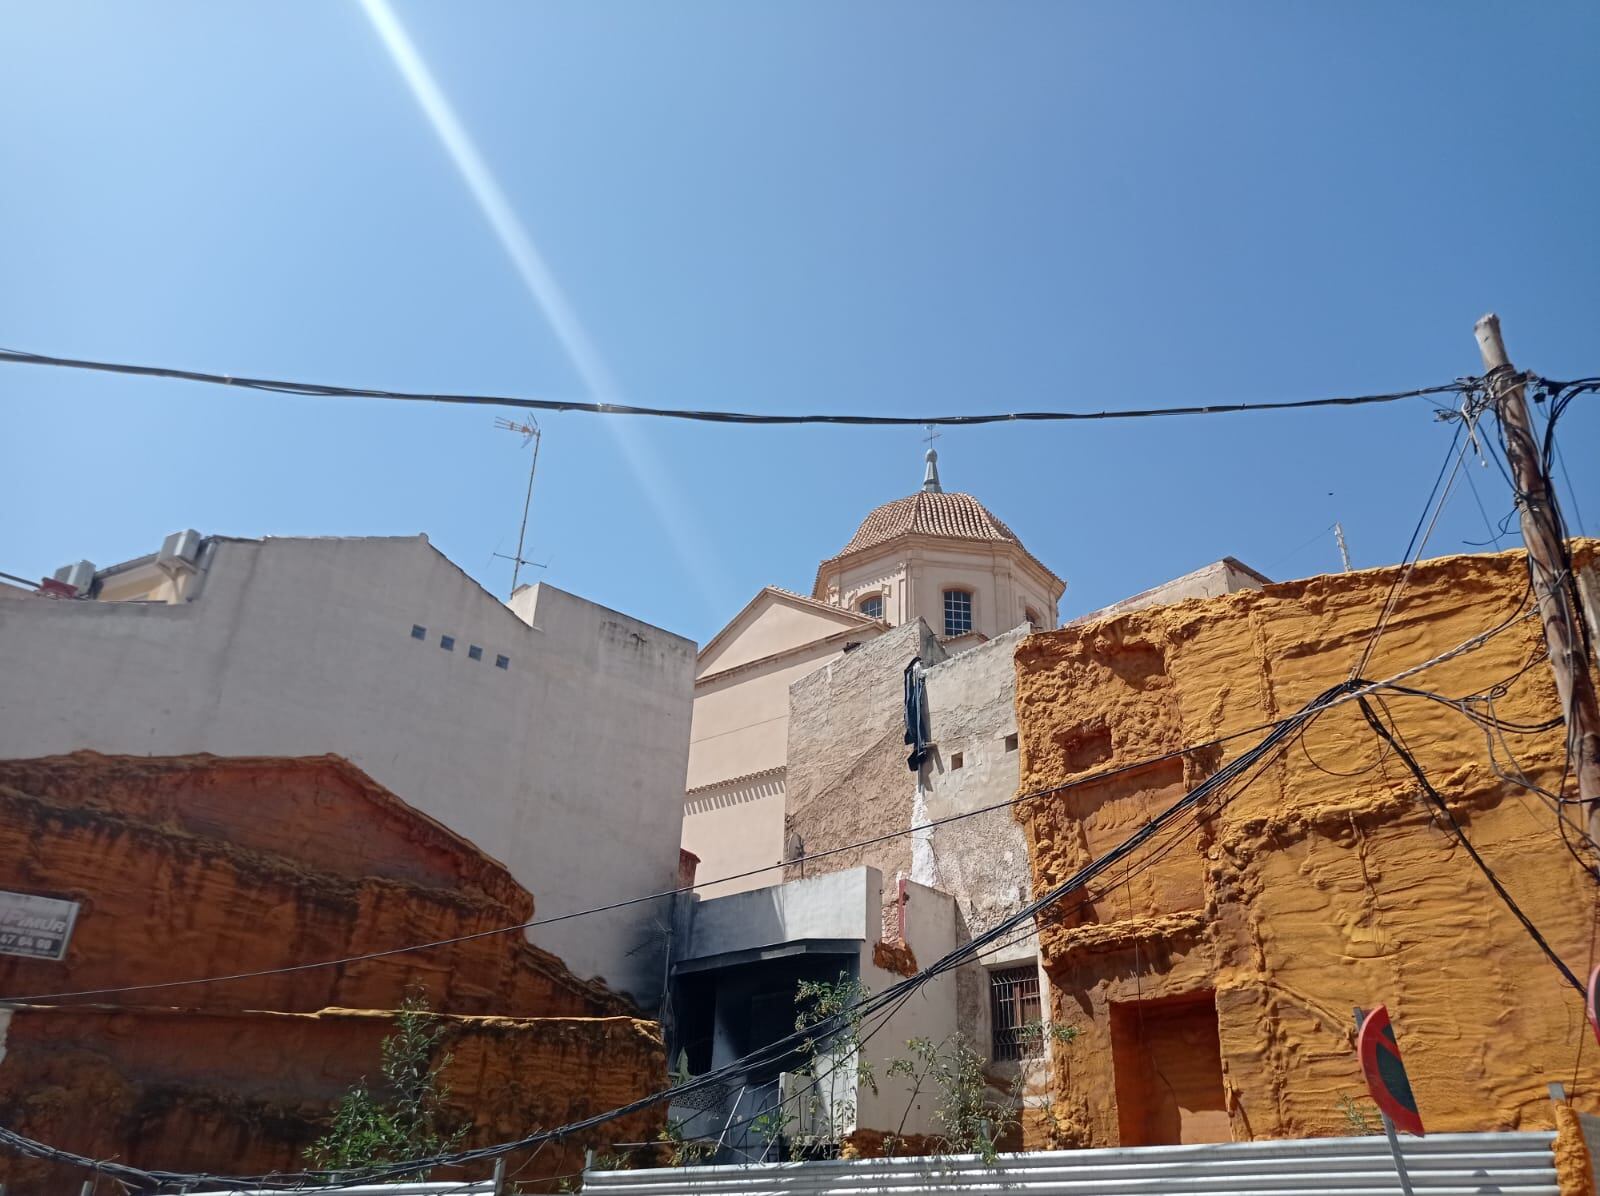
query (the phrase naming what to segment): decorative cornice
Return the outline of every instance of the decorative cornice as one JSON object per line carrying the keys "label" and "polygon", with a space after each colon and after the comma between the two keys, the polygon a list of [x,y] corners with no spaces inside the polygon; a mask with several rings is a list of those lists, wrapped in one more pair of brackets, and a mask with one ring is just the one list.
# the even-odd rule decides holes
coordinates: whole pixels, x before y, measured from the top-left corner
{"label": "decorative cornice", "polygon": [[1067,583],[1051,571],[1018,541],[928,534],[921,532],[907,532],[867,547],[841,553],[820,563],[814,581],[814,597],[824,591],[824,580],[829,574],[857,561],[882,556],[898,556],[910,562],[912,558],[907,550],[919,547],[948,548],[957,546],[966,551],[986,551],[992,558],[998,556],[1033,569],[1047,592],[1053,592],[1052,600],[1058,603]]}
{"label": "decorative cornice", "polygon": [[786,786],[786,766],[775,767],[692,788],[685,793],[684,813],[686,817],[743,804],[763,798],[784,794]]}

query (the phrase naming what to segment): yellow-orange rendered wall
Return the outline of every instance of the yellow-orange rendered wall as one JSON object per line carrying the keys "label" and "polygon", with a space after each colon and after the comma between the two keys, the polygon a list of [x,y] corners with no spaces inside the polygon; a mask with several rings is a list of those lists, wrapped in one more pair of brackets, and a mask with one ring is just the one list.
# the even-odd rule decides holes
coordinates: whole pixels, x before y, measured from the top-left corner
{"label": "yellow-orange rendered wall", "polygon": [[[1124,1132],[1252,1139],[1356,1133],[1344,1101],[1370,1111],[1353,1047],[1352,1006],[1388,1005],[1426,1127],[1432,1132],[1552,1127],[1547,1082],[1565,1082],[1578,1108],[1600,1108],[1600,1054],[1583,1019],[1582,1002],[1512,916],[1455,838],[1432,815],[1412,776],[1349,702],[1328,711],[1247,785],[1236,785],[1094,885],[1060,903],[1040,939],[1057,1021],[1077,1025],[1080,1037],[1054,1056],[1051,1114],[1032,1123],[1035,1138],[1080,1145],[1115,1145]],[[1326,576],[1144,611],[1027,638],[1017,650],[1021,791],[1035,791],[1243,732],[1226,743],[1080,785],[1019,807],[1038,891],[1059,883],[1260,738],[1259,724],[1282,718],[1349,674],[1364,650],[1398,571],[1389,569]],[[1476,846],[1573,972],[1585,978],[1594,953],[1597,888],[1564,848],[1550,804],[1496,774],[1484,732],[1452,706],[1391,692],[1382,697],[1389,716]],[[1492,705],[1499,719],[1535,725],[1559,709],[1522,553],[1448,557],[1417,566],[1362,676],[1381,680],[1503,625],[1485,642],[1407,679],[1412,686],[1459,698],[1505,683]],[[1222,1111],[1141,1106],[1172,1101],[1170,1085],[1142,1082],[1137,1050],[1158,1061],[1180,1049],[1164,1017],[1181,1010],[1197,1067],[1205,1050],[1220,1053]],[[1559,786],[1564,756],[1560,731],[1497,738],[1494,759],[1549,790]],[[1214,999],[1218,1046],[1188,1023]],[[1595,541],[1577,543],[1575,561],[1592,585]]]}

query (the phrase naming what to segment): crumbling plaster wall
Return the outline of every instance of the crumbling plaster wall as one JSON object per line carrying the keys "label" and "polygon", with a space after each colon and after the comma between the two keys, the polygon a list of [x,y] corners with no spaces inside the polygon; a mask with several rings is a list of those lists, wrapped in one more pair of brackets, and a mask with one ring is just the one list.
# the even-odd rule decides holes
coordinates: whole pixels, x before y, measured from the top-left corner
{"label": "crumbling plaster wall", "polygon": [[[1352,1042],[1351,1007],[1388,1004],[1427,1128],[1437,1131],[1549,1127],[1548,1079],[1569,1079],[1584,1026],[1582,1003],[1507,911],[1456,840],[1432,818],[1408,770],[1376,738],[1352,702],[1328,711],[1254,779],[1205,806],[1198,824],[1158,838],[1128,864],[1062,903],[1040,937],[1057,1020],[1077,1024],[1081,1037],[1053,1061],[1056,1141],[1104,1146],[1120,1139],[1112,1007],[1158,1011],[1157,1000],[1214,992],[1227,1116],[1235,1139],[1348,1133],[1339,1098],[1364,1094]],[[1320,577],[1135,613],[1024,640],[1016,656],[1023,792],[1126,767],[1242,731],[1241,738],[1080,785],[1019,808],[1039,891],[1057,884],[1260,738],[1259,724],[1285,716],[1348,674],[1364,650],[1397,571],[1386,569]],[[1417,566],[1363,676],[1383,679],[1513,619],[1484,644],[1412,677],[1410,684],[1457,697],[1510,680],[1494,711],[1503,718],[1535,724],[1558,711],[1537,617],[1526,618],[1527,573],[1522,553],[1441,558]],[[1494,774],[1482,732],[1447,705],[1392,694],[1384,699],[1403,736],[1474,842],[1573,971],[1583,970],[1595,928],[1595,887],[1563,848],[1549,807]],[[1555,786],[1563,770],[1560,732],[1511,737],[1520,764],[1538,785]],[[1582,543],[1577,562],[1592,571],[1594,542]]]}
{"label": "crumbling plaster wall", "polygon": [[[942,647],[920,620],[888,630],[873,642],[836,659],[790,687],[786,844],[799,837],[807,855],[842,847],[909,825],[915,778],[905,764],[910,749],[904,744],[903,667],[916,655],[929,662],[945,659]],[[890,889],[897,875],[911,872],[911,848],[909,835],[819,859],[789,862],[784,878],[867,865],[877,869]]]}
{"label": "crumbling plaster wall", "polygon": [[[907,924],[913,926],[931,904],[950,911],[952,946],[991,928],[1031,899],[1030,862],[1023,831],[1006,805],[1017,792],[1019,752],[1007,745],[1016,728],[1014,652],[1029,630],[1023,627],[949,657],[920,620],[897,628],[791,688],[789,829],[803,840],[808,853],[923,825],[927,827],[862,849],[804,863],[808,874],[847,867],[859,857],[883,873],[884,937],[895,934],[896,876],[909,874]],[[991,1050],[991,1025],[988,968],[1033,961],[1039,952],[1034,935],[1016,933],[939,984],[939,1002],[954,1002],[935,1039],[958,1031],[982,1053]],[[932,752],[919,775],[905,768],[903,668],[914,652],[927,660],[926,689]],[[870,1119],[889,1112],[885,1102],[863,1100],[863,1128],[894,1130]],[[1046,1087],[1040,1064],[1031,1063],[1026,1087],[1029,1102]],[[999,1063],[993,1068],[997,1085],[1007,1087],[1021,1063]],[[924,965],[932,960],[913,942],[913,957]],[[927,824],[968,813],[973,816],[936,826]],[[903,1050],[903,1034],[890,1037],[894,1051]]]}
{"label": "crumbling plaster wall", "polygon": [[[1025,626],[957,654],[927,670],[927,689],[931,733],[936,745],[918,796],[916,821],[933,825],[914,838],[912,879],[951,894],[962,917],[966,938],[984,933],[1031,901],[1031,873],[1025,836],[1009,804],[1018,791],[1020,751],[1013,744],[1016,731],[1016,648],[1031,631]],[[957,972],[959,1024],[979,1049],[987,1049],[993,1035],[986,968],[1024,963],[1038,957],[1037,936],[1019,932],[1005,937],[981,957],[981,967],[964,967]]]}
{"label": "crumbling plaster wall", "polygon": [[[926,822],[971,815],[933,828],[925,834],[926,848],[913,871],[913,879],[945,891],[957,900],[972,934],[985,932],[1031,899],[1029,864],[1024,836],[1010,809],[1003,806],[1017,794],[1020,752],[1007,741],[1016,731],[1014,653],[1029,631],[1023,627],[956,655],[926,671],[931,736],[937,745],[922,788],[922,819]],[[1036,949],[1033,943],[1024,940],[993,960],[1028,957]],[[973,813],[996,805],[1002,808]]]}

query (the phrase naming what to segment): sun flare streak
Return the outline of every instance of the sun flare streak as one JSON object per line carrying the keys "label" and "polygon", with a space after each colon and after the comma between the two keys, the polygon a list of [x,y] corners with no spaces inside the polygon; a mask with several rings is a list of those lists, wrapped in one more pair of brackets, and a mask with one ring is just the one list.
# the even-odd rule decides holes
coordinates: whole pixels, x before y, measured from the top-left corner
{"label": "sun flare streak", "polygon": [[[408,88],[547,323],[592,397],[601,402],[620,401],[621,390],[547,262],[387,0],[358,0]],[[635,479],[651,500],[657,516],[684,566],[693,574],[708,604],[714,609],[721,603],[713,563],[705,540],[692,530],[685,503],[651,447],[621,418],[604,420]]]}

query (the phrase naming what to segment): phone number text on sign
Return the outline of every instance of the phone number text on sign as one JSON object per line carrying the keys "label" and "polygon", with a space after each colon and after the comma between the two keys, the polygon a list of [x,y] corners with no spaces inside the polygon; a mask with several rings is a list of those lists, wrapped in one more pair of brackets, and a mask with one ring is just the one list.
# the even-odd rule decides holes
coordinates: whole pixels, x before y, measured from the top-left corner
{"label": "phone number text on sign", "polygon": [[77,902],[0,890],[0,954],[61,961],[64,957],[79,908]]}

